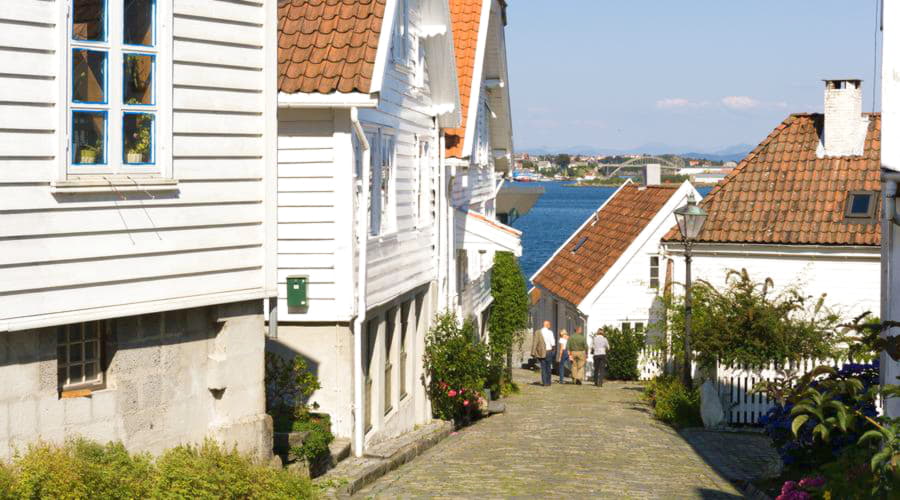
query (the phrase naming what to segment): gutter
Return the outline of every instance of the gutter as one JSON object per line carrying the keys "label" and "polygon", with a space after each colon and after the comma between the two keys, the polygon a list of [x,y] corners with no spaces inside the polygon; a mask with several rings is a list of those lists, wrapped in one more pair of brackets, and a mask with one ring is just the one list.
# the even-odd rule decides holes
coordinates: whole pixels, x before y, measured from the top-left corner
{"label": "gutter", "polygon": [[348,109],[361,108],[376,108],[378,105],[378,99],[376,95],[360,93],[335,93],[329,94],[307,93],[295,93],[291,94],[279,92],[277,98],[279,109],[299,109],[322,108]]}
{"label": "gutter", "polygon": [[365,409],[364,395],[363,350],[362,339],[366,318],[367,304],[366,300],[367,280],[367,247],[369,227],[367,213],[370,193],[368,189],[369,181],[370,162],[368,153],[370,146],[358,117],[358,109],[354,106],[351,110],[351,123],[354,131],[362,147],[362,176],[360,190],[360,198],[357,209],[358,258],[359,258],[357,285],[357,313],[354,323],[354,338],[353,353],[354,365],[353,369],[354,409],[353,451],[356,457],[362,457],[365,437],[365,416],[361,414]]}

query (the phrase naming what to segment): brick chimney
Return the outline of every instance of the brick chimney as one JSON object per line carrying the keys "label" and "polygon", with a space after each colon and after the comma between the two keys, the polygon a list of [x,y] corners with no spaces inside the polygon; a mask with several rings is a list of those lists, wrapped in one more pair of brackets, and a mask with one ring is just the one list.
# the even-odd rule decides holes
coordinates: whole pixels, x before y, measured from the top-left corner
{"label": "brick chimney", "polygon": [[833,156],[857,156],[863,154],[865,138],[868,126],[868,118],[862,115],[862,81],[857,79],[845,79],[841,80],[825,80],[824,108],[825,112],[824,129],[817,153],[818,157]]}
{"label": "brick chimney", "polygon": [[659,185],[661,180],[661,168],[660,164],[645,164],[643,171],[643,187]]}

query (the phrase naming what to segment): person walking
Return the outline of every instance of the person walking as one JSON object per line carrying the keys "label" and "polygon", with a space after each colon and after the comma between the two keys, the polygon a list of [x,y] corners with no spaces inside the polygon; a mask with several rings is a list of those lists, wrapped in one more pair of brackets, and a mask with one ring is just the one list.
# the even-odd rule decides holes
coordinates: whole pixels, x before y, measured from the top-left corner
{"label": "person walking", "polygon": [[541,364],[541,380],[543,386],[550,386],[552,379],[551,371],[555,352],[554,349],[556,342],[554,334],[550,328],[551,324],[547,319],[543,323],[543,327],[540,331],[540,336],[543,341],[543,346],[545,355],[540,358]]}
{"label": "person walking", "polygon": [[602,387],[604,379],[606,375],[607,361],[607,354],[610,348],[608,340],[604,334],[604,329],[600,327],[593,339],[593,376],[595,386]]}
{"label": "person walking", "polygon": [[569,365],[571,361],[571,357],[567,347],[569,335],[566,329],[561,330],[556,353],[556,360],[558,368],[559,378],[559,383],[564,385],[565,381],[564,379],[567,365]]}
{"label": "person walking", "polygon": [[545,359],[548,355],[543,335],[541,329],[534,330],[532,341],[532,348],[531,353],[532,357],[538,360],[541,372],[541,386],[547,385],[544,374],[544,369]]}
{"label": "person walking", "polygon": [[586,340],[581,326],[578,326],[572,336],[568,339],[567,346],[572,364],[572,376],[574,384],[581,385],[584,378],[584,370],[586,362],[586,353],[587,349]]}

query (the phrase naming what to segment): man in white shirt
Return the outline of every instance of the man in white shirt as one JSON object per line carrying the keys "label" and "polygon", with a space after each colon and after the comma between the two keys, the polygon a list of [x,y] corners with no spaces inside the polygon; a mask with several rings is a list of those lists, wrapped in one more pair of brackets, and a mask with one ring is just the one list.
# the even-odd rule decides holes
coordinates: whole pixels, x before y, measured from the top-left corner
{"label": "man in white shirt", "polygon": [[606,374],[607,356],[610,347],[608,339],[604,335],[604,331],[601,327],[593,338],[593,367],[594,385],[602,387],[604,378]]}
{"label": "man in white shirt", "polygon": [[554,349],[556,342],[554,333],[550,328],[551,322],[546,319],[543,323],[543,327],[541,330],[541,334],[544,340],[547,355],[544,358],[540,359],[541,375],[541,381],[543,386],[551,386],[551,369],[554,356]]}

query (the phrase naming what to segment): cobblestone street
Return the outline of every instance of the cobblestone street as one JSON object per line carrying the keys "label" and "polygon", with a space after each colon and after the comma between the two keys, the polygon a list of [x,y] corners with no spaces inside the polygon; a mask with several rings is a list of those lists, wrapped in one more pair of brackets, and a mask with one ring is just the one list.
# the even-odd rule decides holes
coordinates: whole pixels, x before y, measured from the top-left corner
{"label": "cobblestone street", "polygon": [[[523,392],[506,400],[507,413],[486,419],[449,437],[418,458],[385,476],[358,493],[359,498],[477,497],[606,498],[739,498],[742,494],[717,471],[724,471],[734,478],[749,474],[740,467],[756,468],[769,450],[765,437],[751,435],[710,433],[710,437],[689,441],[716,448],[714,453],[700,453],[676,431],[653,420],[640,398],[640,386],[635,383],[611,382],[600,388],[589,385],[553,385],[549,389],[531,384],[540,377],[537,373],[521,370],[515,373]],[[704,458],[730,463],[708,464]]]}

